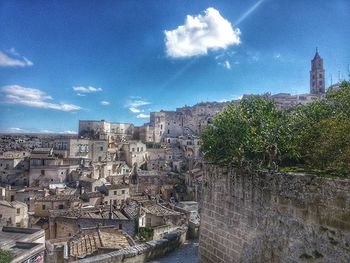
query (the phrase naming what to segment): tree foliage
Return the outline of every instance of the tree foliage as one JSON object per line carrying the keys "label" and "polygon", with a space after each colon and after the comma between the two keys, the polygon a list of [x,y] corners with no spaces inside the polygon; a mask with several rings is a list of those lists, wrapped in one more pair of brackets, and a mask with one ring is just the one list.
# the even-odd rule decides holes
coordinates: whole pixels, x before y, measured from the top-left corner
{"label": "tree foliage", "polygon": [[213,125],[209,126],[202,134],[202,146],[201,148],[204,158],[218,164],[228,164],[249,168],[271,167],[275,164],[277,160],[282,158],[286,155],[293,154],[293,150],[289,148],[290,135],[289,128],[288,117],[283,111],[278,111],[273,102],[263,97],[257,96],[251,96],[242,100],[239,107],[232,103],[221,113],[214,119]]}
{"label": "tree foliage", "polygon": [[0,263],[10,263],[12,261],[13,257],[12,253],[9,251],[4,250],[0,249]]}
{"label": "tree foliage", "polygon": [[329,90],[324,98],[303,106],[299,106],[291,110],[279,111],[271,100],[265,97],[257,96],[251,96],[243,99],[239,105],[231,104],[215,118],[212,125],[206,128],[202,135],[202,145],[201,150],[205,160],[222,165],[232,165],[242,168],[254,169],[269,168],[276,168],[277,164],[285,165],[303,165],[309,168],[327,170],[340,174],[350,174],[350,95],[350,86],[348,82],[343,82],[339,90]]}

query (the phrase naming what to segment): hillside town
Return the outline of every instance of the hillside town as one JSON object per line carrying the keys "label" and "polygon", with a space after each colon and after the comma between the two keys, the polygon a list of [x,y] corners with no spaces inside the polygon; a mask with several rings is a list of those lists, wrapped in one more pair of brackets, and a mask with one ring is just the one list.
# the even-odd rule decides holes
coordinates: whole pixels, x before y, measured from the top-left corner
{"label": "hillside town", "polygon": [[[103,120],[79,120],[78,135],[62,135],[8,134],[0,136],[0,225],[2,229],[0,233],[0,249],[10,251],[14,256],[13,262],[71,262],[115,251],[123,251],[128,248],[139,247],[147,242],[163,240],[171,233],[178,233],[192,239],[198,238],[200,219],[199,205],[201,201],[203,176],[200,135],[218,113],[222,112],[229,102],[206,102],[169,111],[151,112],[150,121],[142,126],[136,126],[131,123],[120,123]],[[273,101],[279,109],[287,109],[322,99],[325,93],[325,73],[322,59],[317,51],[311,63],[310,78],[310,93],[297,95],[285,94],[264,94]],[[239,100],[231,102],[239,104]]]}

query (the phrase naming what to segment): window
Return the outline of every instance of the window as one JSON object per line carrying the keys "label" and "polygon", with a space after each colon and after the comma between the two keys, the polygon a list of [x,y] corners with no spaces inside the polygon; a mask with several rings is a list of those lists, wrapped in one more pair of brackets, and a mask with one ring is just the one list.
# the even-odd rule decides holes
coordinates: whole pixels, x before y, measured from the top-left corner
{"label": "window", "polygon": [[20,214],[21,211],[20,208],[17,208],[17,214]]}
{"label": "window", "polygon": [[125,194],[125,190],[120,191],[123,193],[121,194]]}
{"label": "window", "polygon": [[101,145],[100,150],[101,151],[103,151],[103,147]]}
{"label": "window", "polygon": [[61,203],[58,207],[58,209],[64,209],[64,205],[62,204]]}
{"label": "window", "polygon": [[44,205],[42,205],[42,210],[45,210],[46,208],[46,206]]}
{"label": "window", "polygon": [[163,129],[163,126],[162,123],[160,128]]}
{"label": "window", "polygon": [[167,133],[170,134],[170,129],[168,129]]}
{"label": "window", "polygon": [[41,170],[41,175],[45,175],[45,170]]}
{"label": "window", "polygon": [[132,152],[136,151],[135,150],[135,148],[132,148]]}
{"label": "window", "polygon": [[322,81],[319,81],[319,85],[322,85]]}
{"label": "window", "polygon": [[117,191],[114,191],[114,195],[117,195]]}
{"label": "window", "polygon": [[2,214],[0,214],[0,219],[2,219]]}
{"label": "window", "polygon": [[143,147],[141,147],[141,151],[143,151]]}
{"label": "window", "polygon": [[122,229],[122,224],[119,223],[119,229]]}
{"label": "window", "polygon": [[319,78],[322,78],[322,74],[319,74]]}
{"label": "window", "polygon": [[139,147],[137,147],[137,152],[139,152]]}

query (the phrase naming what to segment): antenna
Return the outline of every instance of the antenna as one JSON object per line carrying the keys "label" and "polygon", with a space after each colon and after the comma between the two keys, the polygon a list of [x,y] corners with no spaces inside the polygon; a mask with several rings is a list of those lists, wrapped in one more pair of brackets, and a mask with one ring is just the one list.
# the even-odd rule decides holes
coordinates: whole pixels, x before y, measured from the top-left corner
{"label": "antenna", "polygon": [[330,74],[331,86],[333,85],[333,81],[332,74]]}

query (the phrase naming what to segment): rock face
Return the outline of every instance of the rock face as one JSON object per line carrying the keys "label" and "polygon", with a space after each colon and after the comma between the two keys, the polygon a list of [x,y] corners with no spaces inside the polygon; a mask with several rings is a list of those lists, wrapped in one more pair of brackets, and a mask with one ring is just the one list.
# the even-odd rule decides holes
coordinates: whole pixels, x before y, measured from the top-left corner
{"label": "rock face", "polygon": [[200,262],[323,262],[350,262],[350,180],[328,179],[307,175],[269,173],[255,174],[248,174],[240,173],[230,168],[223,168],[207,165],[205,169],[201,208],[201,219],[199,253]]}

